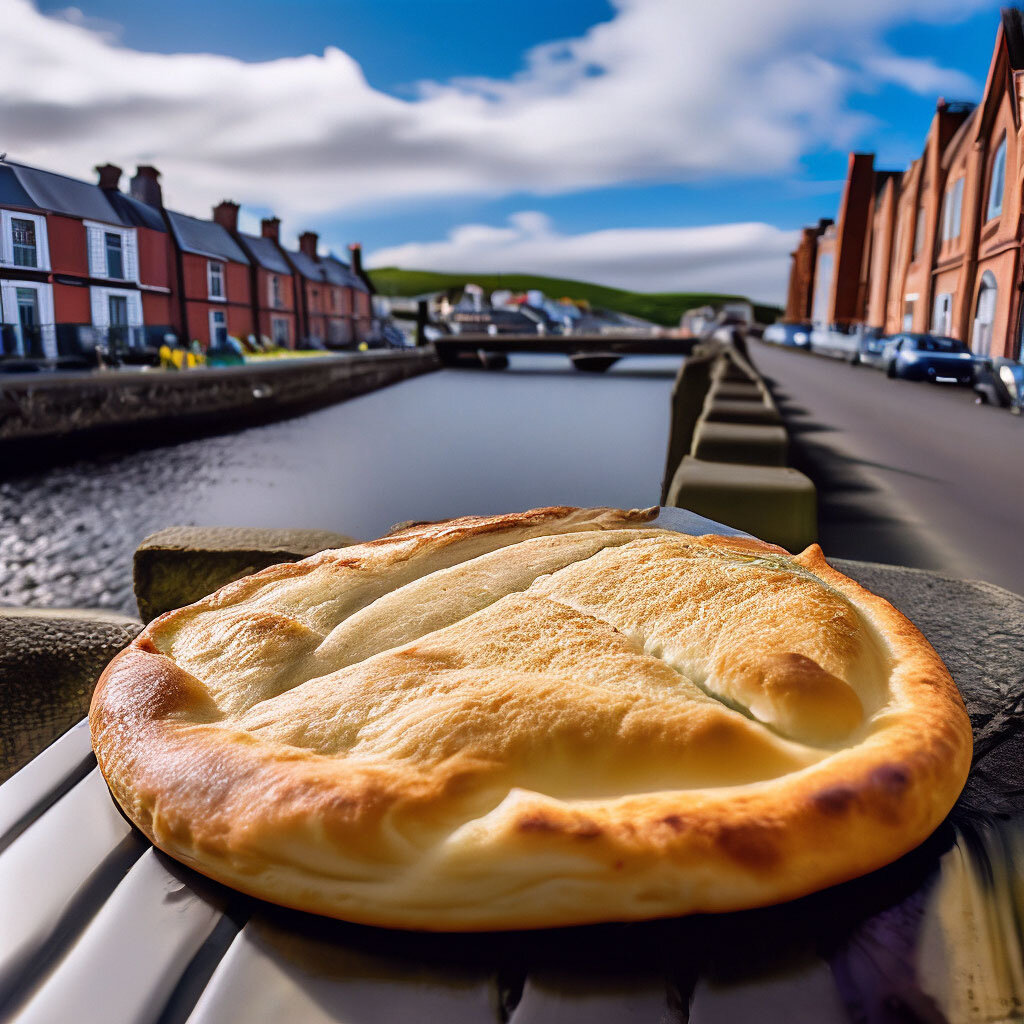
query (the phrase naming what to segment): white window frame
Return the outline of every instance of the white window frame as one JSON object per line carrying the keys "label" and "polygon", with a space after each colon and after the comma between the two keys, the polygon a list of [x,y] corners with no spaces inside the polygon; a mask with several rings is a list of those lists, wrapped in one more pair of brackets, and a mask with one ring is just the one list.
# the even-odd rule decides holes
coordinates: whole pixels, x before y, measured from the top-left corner
{"label": "white window frame", "polygon": [[[938,293],[935,298],[932,316],[932,331],[940,335],[947,336],[951,335],[952,329],[952,307],[953,297],[952,293]],[[940,324],[940,315],[943,319]]]}
{"label": "white window frame", "polygon": [[[208,298],[211,301],[222,302],[227,302],[226,285],[226,261],[221,260],[207,259],[207,272]],[[221,290],[221,294],[217,295],[213,292],[214,267],[220,267],[219,275]]]}
{"label": "white window frame", "polygon": [[[140,283],[137,229],[87,220],[83,222],[86,229],[89,276],[96,279]],[[122,266],[125,275],[120,278],[112,278],[108,272],[106,246],[106,234],[116,234],[120,236],[122,245]]]}
{"label": "white window frame", "polygon": [[[1007,139],[1005,132],[994,156],[989,183],[988,197],[986,209],[986,223],[1002,215],[1006,183],[1006,161]],[[999,183],[998,192],[995,187],[997,182],[997,170]]]}
{"label": "white window frame", "polygon": [[943,232],[943,240],[948,241],[960,238],[962,223],[962,205],[964,186],[964,176],[960,176],[946,192],[944,203]]}
{"label": "white window frame", "polygon": [[215,317],[219,317],[223,318],[223,324],[217,324],[216,326],[223,326],[225,333],[225,340],[228,336],[228,326],[227,313],[226,309],[211,309],[208,314],[209,340],[209,346],[216,344],[215,322]]}
{"label": "white window frame", "polygon": [[[51,269],[48,242],[46,216],[5,209],[0,211],[0,265],[18,269],[49,271]],[[37,264],[36,268],[28,268],[14,264],[13,239],[13,219],[29,220],[35,224]]]}
{"label": "white window frame", "polygon": [[128,326],[132,328],[140,328],[144,326],[143,312],[141,294],[138,290],[111,287],[91,286],[90,291],[90,299],[92,323],[95,328],[106,329],[110,327],[109,316],[109,297],[122,297],[126,299],[128,319]]}

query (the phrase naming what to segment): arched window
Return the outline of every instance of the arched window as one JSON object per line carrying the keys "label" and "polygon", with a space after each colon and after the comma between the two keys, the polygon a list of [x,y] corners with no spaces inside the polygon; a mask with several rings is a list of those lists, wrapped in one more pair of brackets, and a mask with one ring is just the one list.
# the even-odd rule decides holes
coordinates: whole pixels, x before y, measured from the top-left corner
{"label": "arched window", "polygon": [[983,275],[978,293],[971,346],[973,353],[984,357],[989,355],[991,347],[992,333],[992,327],[995,316],[997,293],[997,285],[995,277],[991,272],[986,270]]}
{"label": "arched window", "polygon": [[1004,133],[993,160],[986,217],[986,222],[1000,215],[1002,211],[1005,186],[1006,156],[1006,137]]}

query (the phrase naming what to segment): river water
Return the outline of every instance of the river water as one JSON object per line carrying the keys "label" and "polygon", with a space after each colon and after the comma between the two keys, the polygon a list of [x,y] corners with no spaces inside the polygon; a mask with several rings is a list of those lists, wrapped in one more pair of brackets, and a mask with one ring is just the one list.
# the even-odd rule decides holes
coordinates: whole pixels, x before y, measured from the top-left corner
{"label": "river water", "polygon": [[0,483],[0,605],[99,607],[136,613],[130,584],[133,548],[149,533],[170,525],[290,526],[329,529],[361,539],[377,537],[398,521],[512,511],[553,504],[632,506],[657,504],[668,435],[670,387],[680,359],[639,356],[624,360],[603,376],[577,373],[563,356],[520,356],[502,373],[445,369],[295,419],[226,435],[122,455],[95,458]]}

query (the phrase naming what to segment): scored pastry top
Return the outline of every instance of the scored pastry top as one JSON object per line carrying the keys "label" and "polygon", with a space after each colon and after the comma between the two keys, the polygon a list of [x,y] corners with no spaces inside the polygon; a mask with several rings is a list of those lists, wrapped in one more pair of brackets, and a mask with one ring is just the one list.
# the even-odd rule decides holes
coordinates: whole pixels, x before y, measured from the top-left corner
{"label": "scored pastry top", "polygon": [[265,570],[155,621],[109,668],[97,690],[91,718],[97,755],[117,800],[156,844],[211,876],[280,903],[369,923],[436,929],[518,927],[727,909],[781,900],[884,864],[922,840],[948,810],[965,780],[970,753],[970,726],[948,673],[920,635],[888,605],[828,567],[817,547],[797,556],[742,538],[686,536],[647,525],[656,510],[558,509],[416,526],[395,535]]}

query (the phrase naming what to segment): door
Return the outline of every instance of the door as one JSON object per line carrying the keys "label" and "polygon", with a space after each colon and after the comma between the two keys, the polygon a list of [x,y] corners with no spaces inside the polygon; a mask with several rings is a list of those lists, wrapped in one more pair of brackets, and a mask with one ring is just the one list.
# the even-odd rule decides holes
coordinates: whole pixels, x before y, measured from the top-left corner
{"label": "door", "polygon": [[212,347],[219,347],[225,345],[227,341],[226,312],[219,310],[212,310],[210,313],[210,343]]}
{"label": "door", "polygon": [[108,298],[108,342],[109,350],[113,353],[119,352],[130,347],[129,335],[127,297],[111,295]]}
{"label": "door", "polygon": [[20,333],[19,355],[41,357],[43,353],[40,325],[40,311],[37,291],[32,288],[16,288],[16,295]]}

